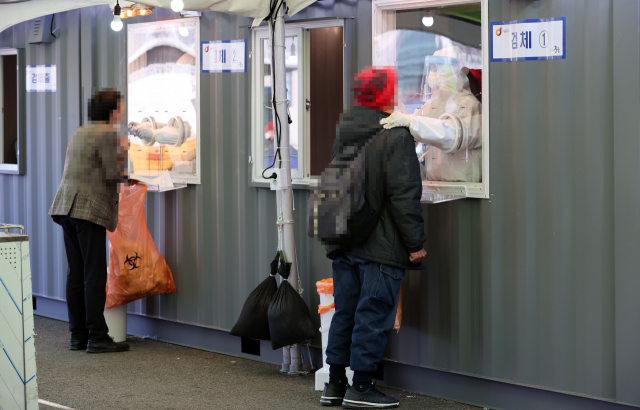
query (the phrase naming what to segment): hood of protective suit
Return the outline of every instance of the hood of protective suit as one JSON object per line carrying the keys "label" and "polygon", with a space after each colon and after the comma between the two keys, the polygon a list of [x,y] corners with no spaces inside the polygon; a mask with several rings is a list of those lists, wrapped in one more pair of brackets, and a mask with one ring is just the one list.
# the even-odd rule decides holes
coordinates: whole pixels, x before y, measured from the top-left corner
{"label": "hood of protective suit", "polygon": [[[427,56],[425,59],[425,80],[431,90],[430,99],[447,98],[454,93],[464,91],[469,91],[469,80],[460,63],[463,57],[462,52],[457,46],[452,46],[441,49],[435,52],[433,56]],[[430,66],[437,67],[431,71]]]}
{"label": "hood of protective suit", "polygon": [[362,107],[354,107],[354,108],[342,114],[338,126],[336,140],[333,147],[332,156],[343,155],[346,148],[355,146],[359,147],[366,143],[370,138],[383,129],[383,125],[380,125],[380,120],[389,116],[389,114],[383,111],[369,109]]}

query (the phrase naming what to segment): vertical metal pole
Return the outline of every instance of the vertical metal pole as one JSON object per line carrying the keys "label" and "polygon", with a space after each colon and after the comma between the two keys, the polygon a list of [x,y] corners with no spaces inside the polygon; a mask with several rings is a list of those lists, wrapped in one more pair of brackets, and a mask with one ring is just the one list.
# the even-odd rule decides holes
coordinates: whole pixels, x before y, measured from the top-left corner
{"label": "vertical metal pole", "polygon": [[[281,130],[280,150],[281,154],[281,174],[279,184],[281,188],[278,213],[278,217],[282,216],[284,224],[284,253],[286,261],[293,263],[288,280],[294,288],[298,290],[298,270],[295,252],[292,203],[293,204],[291,181],[290,147],[289,132],[286,75],[284,13],[284,5],[281,6],[275,17],[275,27],[273,36],[274,48],[276,99],[276,111],[280,120]],[[299,346],[295,345],[283,351],[283,370],[288,358],[290,361],[289,373],[293,374],[302,371],[301,351]]]}

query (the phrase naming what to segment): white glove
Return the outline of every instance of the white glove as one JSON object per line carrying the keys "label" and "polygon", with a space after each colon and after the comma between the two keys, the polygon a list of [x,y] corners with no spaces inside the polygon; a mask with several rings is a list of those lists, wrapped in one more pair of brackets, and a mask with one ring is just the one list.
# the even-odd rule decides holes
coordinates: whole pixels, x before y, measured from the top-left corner
{"label": "white glove", "polygon": [[410,127],[411,123],[411,115],[404,114],[398,111],[394,111],[389,117],[380,120],[380,124],[383,125],[385,129],[389,129],[399,127]]}
{"label": "white glove", "polygon": [[130,132],[134,135],[142,139],[153,140],[155,136],[155,132],[152,127],[151,123],[147,122],[147,123],[140,124],[135,122],[131,122],[128,126]]}

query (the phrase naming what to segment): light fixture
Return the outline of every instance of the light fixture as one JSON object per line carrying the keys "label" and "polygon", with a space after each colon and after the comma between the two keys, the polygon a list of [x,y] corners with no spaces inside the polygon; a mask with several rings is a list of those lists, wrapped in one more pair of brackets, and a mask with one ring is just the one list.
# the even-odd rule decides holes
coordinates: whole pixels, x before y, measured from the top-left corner
{"label": "light fixture", "polygon": [[126,11],[126,16],[128,17],[132,17],[134,13],[134,11],[130,8],[129,7]]}
{"label": "light fixture", "polygon": [[143,16],[147,14],[147,10],[145,9],[141,9],[139,12],[139,14]]}
{"label": "light fixture", "polygon": [[290,56],[292,57],[296,56],[296,50],[295,43],[292,42],[290,49],[291,49]]}
{"label": "light fixture", "polygon": [[429,27],[433,26],[434,22],[435,13],[433,11],[429,10],[430,11],[426,11],[423,18],[422,19],[422,23],[424,26]]}
{"label": "light fixture", "polygon": [[184,4],[182,0],[172,0],[171,3],[171,9],[176,12],[179,12],[183,10],[184,6]]}
{"label": "light fixture", "polygon": [[113,10],[114,18],[112,22],[111,21],[111,26],[112,30],[116,31],[120,31],[123,27],[123,24],[121,20],[121,6],[120,8],[119,3],[117,0],[117,3]]}
{"label": "light fixture", "polygon": [[181,26],[178,30],[180,35],[184,37],[187,37],[189,35],[189,31],[187,27]]}
{"label": "light fixture", "polygon": [[111,21],[111,26],[112,30],[116,31],[120,31],[123,27],[123,24],[120,16],[114,16],[114,18],[112,22]]}

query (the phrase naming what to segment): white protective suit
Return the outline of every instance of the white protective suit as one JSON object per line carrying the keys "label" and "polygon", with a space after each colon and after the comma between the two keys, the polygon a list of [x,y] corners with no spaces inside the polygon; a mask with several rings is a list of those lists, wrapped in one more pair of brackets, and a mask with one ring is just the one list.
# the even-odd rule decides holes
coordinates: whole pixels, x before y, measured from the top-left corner
{"label": "white protective suit", "polygon": [[429,56],[425,59],[425,75],[422,93],[427,101],[411,115],[395,112],[389,117],[380,121],[387,128],[402,126],[408,127],[413,137],[419,142],[429,146],[425,159],[427,181],[466,182],[481,182],[482,162],[482,105],[470,91],[468,77],[459,64],[461,51],[456,45],[435,52],[433,57]]}
{"label": "white protective suit", "polygon": [[191,135],[191,128],[188,122],[183,120],[179,117],[175,117],[170,120],[168,124],[157,123],[151,118],[145,118],[142,123],[130,122],[128,128],[130,133],[144,141],[145,145],[154,145],[155,142],[165,145],[181,146]]}

